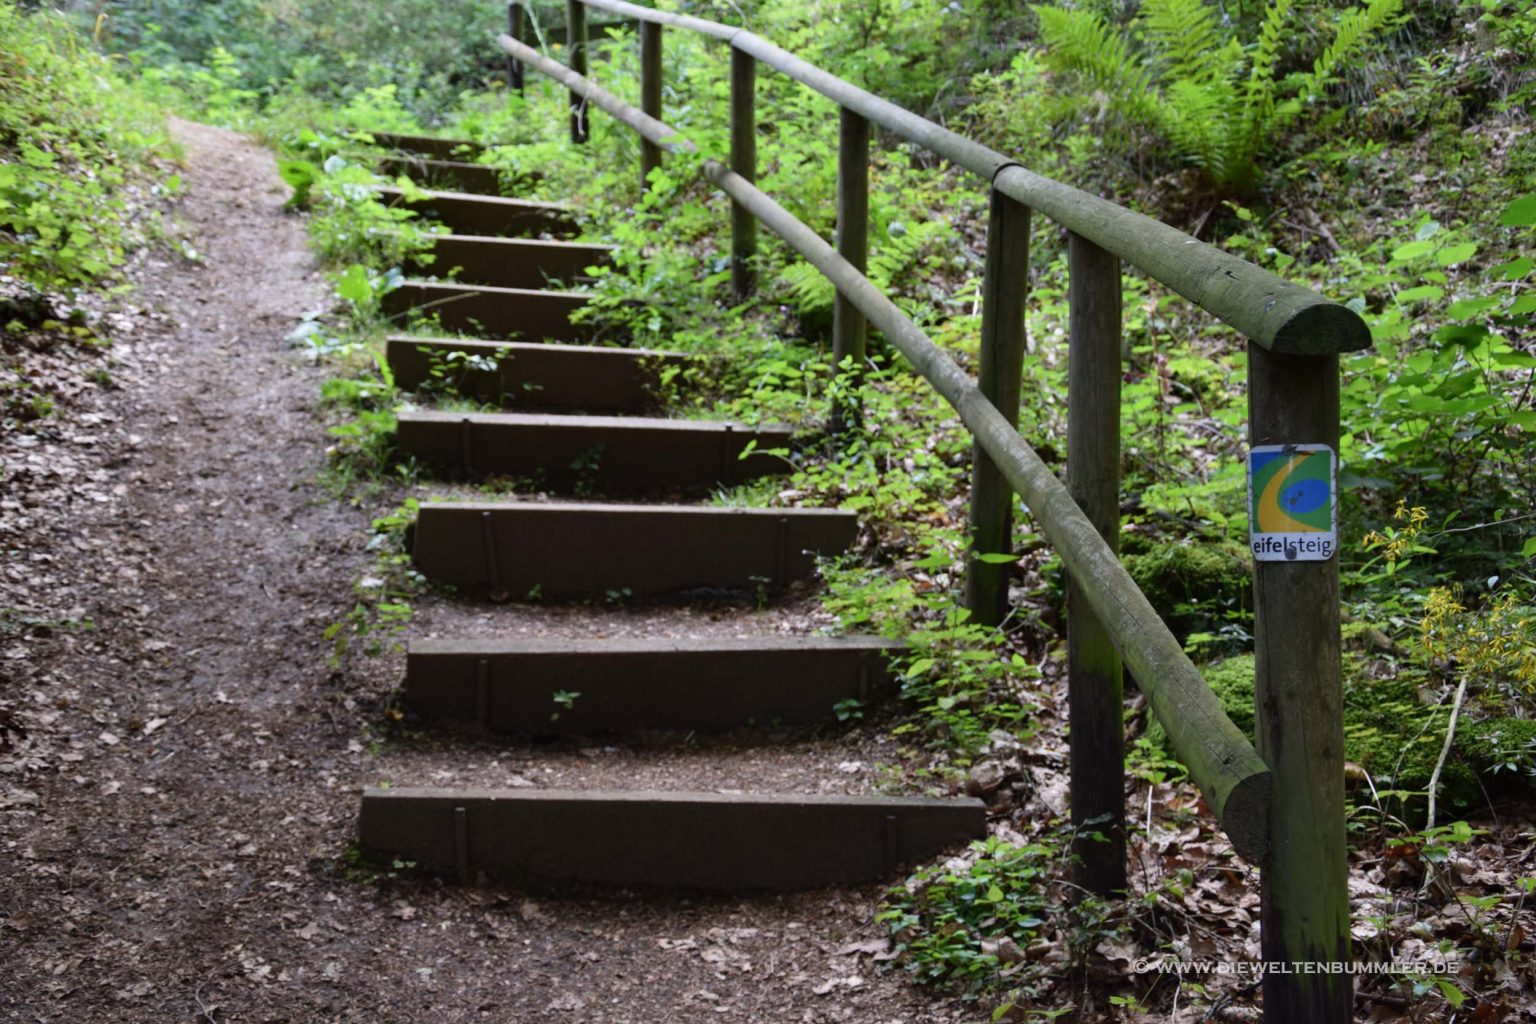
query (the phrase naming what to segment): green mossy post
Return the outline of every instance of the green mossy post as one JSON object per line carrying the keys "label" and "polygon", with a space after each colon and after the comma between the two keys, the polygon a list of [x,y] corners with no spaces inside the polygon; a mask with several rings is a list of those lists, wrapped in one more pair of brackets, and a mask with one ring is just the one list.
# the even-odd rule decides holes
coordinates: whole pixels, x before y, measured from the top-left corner
{"label": "green mossy post", "polygon": [[[870,128],[868,120],[846,108],[840,111],[840,130],[836,240],[838,253],[861,274],[867,269],[868,229],[868,179]],[[833,364],[840,368],[846,360],[852,360],[852,378],[848,384],[853,388],[861,375],[866,352],[867,321],[864,315],[840,290],[835,299],[833,326]],[[832,431],[837,434],[858,421],[861,412],[851,394],[833,408]]]}
{"label": "green mossy post", "polygon": [[[755,181],[756,155],[755,83],[756,59],[734,46],[731,52],[730,132],[731,136],[730,168],[749,183]],[[756,284],[754,264],[757,245],[757,222],[753,215],[739,203],[732,202],[732,278],[734,293],[739,302],[754,294]]]}
{"label": "green mossy post", "polygon": [[[990,196],[989,227],[983,287],[979,385],[980,392],[1012,426],[1017,426],[1023,357],[1027,344],[1025,313],[1028,283],[1030,208],[994,189]],[[995,463],[978,442],[973,451],[972,497],[969,512],[972,558],[966,568],[966,605],[974,622],[992,627],[1002,623],[1008,611],[1007,565],[978,561],[977,555],[1006,553],[1010,550],[1011,516],[1014,492]]]}
{"label": "green mossy post", "polygon": [[[1121,659],[1106,628],[1074,582],[1068,580],[1068,652],[1071,821],[1082,836],[1074,844],[1074,878],[1086,891],[1105,897],[1124,892],[1126,885],[1124,786],[1123,681]],[[1118,551],[1120,471],[1121,290],[1119,258],[1075,233],[1069,235],[1069,356],[1067,485],[1071,495],[1113,552]]]}
{"label": "green mossy post", "polygon": [[[579,0],[567,0],[566,6],[567,22],[567,43],[571,71],[584,78],[588,76],[587,32],[585,5]],[[573,90],[570,94],[570,132],[572,143],[585,144],[589,138],[589,126],[586,100],[581,94]]]}
{"label": "green mossy post", "polygon": [[[510,89],[515,90],[520,96],[525,94],[525,77],[522,63],[509,53],[507,59],[508,81]],[[523,27],[524,11],[521,3],[511,0],[508,6],[508,33],[511,38],[521,40],[523,36]]]}
{"label": "green mossy post", "polygon": [[[1261,908],[1263,957],[1268,962],[1346,963],[1350,958],[1343,758],[1342,689],[1338,555],[1326,561],[1256,561],[1255,566],[1255,703],[1258,753],[1272,772],[1268,854],[1262,864]],[[1339,357],[1277,354],[1251,343],[1248,347],[1250,445],[1322,443],[1337,451],[1339,435]],[[1352,977],[1343,973],[1308,973],[1266,973],[1263,982],[1264,1019],[1275,1023],[1347,1024],[1352,1018]]]}
{"label": "green mossy post", "polygon": [[[640,105],[643,113],[660,121],[662,115],[663,68],[662,25],[650,22],[640,22],[640,60],[641,70]],[[641,187],[643,191],[649,188],[649,178],[651,171],[660,167],[662,163],[662,151],[660,145],[641,137]]]}

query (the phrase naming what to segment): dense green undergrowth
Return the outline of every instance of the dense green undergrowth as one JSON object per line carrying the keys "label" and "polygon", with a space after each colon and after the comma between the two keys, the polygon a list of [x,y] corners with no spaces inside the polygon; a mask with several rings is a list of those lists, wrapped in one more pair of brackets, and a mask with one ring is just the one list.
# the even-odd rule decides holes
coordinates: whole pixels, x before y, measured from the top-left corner
{"label": "dense green undergrowth", "polygon": [[162,113],[143,100],[136,87],[55,14],[23,14],[12,0],[0,1],[0,432],[35,429],[56,414],[69,393],[110,384],[110,371],[82,355],[111,343],[100,319],[112,297],[126,289],[122,270],[134,253],[165,237],[159,211],[162,199],[180,188]]}
{"label": "dense green undergrowth", "polygon": [[[76,37],[61,19],[47,14],[24,15],[9,1],[0,5],[0,202],[0,257],[6,270],[32,291],[59,293],[114,279],[129,252],[149,240],[154,220],[142,216],[149,204],[151,183],[146,174],[150,161],[169,152],[161,114],[145,103],[109,62]],[[178,181],[173,177],[158,184],[163,190],[174,191]]]}

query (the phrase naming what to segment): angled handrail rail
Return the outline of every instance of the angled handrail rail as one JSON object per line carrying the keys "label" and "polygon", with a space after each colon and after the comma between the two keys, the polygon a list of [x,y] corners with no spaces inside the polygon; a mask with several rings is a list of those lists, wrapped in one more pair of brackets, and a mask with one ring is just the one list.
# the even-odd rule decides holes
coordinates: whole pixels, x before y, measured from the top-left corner
{"label": "angled handrail rail", "polygon": [[[1257,861],[1266,853],[1269,772],[1248,740],[1231,721],[1199,671],[1065,487],[955,361],[864,276],[813,231],[768,196],[716,160],[705,161],[704,174],[834,282],[955,409],[1036,516],[1045,535],[1058,550],[1069,573],[1078,578],[1094,610],[1103,618],[1200,788],[1240,853]],[[626,103],[563,66],[503,34],[497,41],[506,51],[583,97],[654,143],[665,145],[678,136],[672,128]],[[696,148],[686,141],[676,149],[693,152]]]}
{"label": "angled handrail rail", "polygon": [[[732,282],[739,297],[753,291],[756,226],[759,219],[834,282],[833,361],[861,372],[867,323],[879,328],[953,407],[976,438],[969,520],[974,553],[1007,551],[1013,491],[1022,496],[1069,571],[1068,654],[1072,821],[1109,842],[1077,841],[1074,874],[1087,889],[1107,896],[1126,888],[1121,660],[1130,665],[1176,749],[1238,851],[1260,863],[1264,961],[1326,963],[1324,970],[1263,974],[1265,1020],[1345,1024],[1352,1011],[1344,802],[1337,536],[1300,551],[1254,526],[1255,749],[1229,719],[1198,671],[1118,561],[1120,260],[1129,262],[1248,337],[1249,443],[1294,456],[1303,447],[1334,460],[1339,438],[1339,354],[1369,347],[1370,332],[1354,311],[1150,218],[1032,172],[1019,163],[831,75],[745,30],[614,0],[566,0],[570,69],[505,36],[515,82],[525,61],[570,89],[572,141],[586,141],[588,104],[602,108],[640,133],[642,177],[659,165],[662,148],[693,149],[661,121],[661,30],[667,25],[703,33],[731,46],[731,167],[706,160],[702,172],[732,198]],[[872,122],[989,180],[991,195],[982,304],[979,381],[973,381],[864,277],[868,221],[868,140]],[[835,101],[841,110],[836,250],[755,187],[755,67],[760,61]],[[1069,229],[1069,405],[1067,482],[1064,487],[1017,432],[1030,216],[1035,209]],[[586,5],[640,20],[641,110],[627,105],[587,80]],[[966,603],[979,623],[997,624],[1007,607],[1004,568],[980,557],[966,569]],[[833,430],[858,409],[833,407]],[[509,0],[514,37],[523,0]]]}
{"label": "angled handrail rail", "polygon": [[717,38],[903,138],[920,145],[989,181],[995,188],[1125,259],[1261,346],[1274,352],[1322,355],[1359,350],[1370,346],[1369,330],[1356,312],[1157,220],[1028,170],[1015,160],[826,72],[749,31],[690,16],[658,11],[621,0],[581,0],[587,6],[646,22],[683,28]]}

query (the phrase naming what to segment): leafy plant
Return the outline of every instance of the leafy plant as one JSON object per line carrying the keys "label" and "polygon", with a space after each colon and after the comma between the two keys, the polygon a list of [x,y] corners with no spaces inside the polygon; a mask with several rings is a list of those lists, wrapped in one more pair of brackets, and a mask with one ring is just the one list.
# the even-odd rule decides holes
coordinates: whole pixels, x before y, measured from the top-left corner
{"label": "leafy plant", "polygon": [[[920,982],[945,984],[960,989],[968,998],[1009,990],[999,1014],[1025,1000],[1051,968],[1034,960],[1027,951],[1053,933],[1065,938],[1074,964],[1102,939],[1116,934],[1103,903],[1080,894],[1070,905],[1058,892],[1056,880],[1066,872],[1071,838],[1053,831],[1023,845],[993,837],[973,843],[964,854],[939,864],[921,868],[906,881],[888,891],[875,918],[887,926],[906,967]],[[1051,1019],[1049,1012],[1032,1019]]]}
{"label": "leafy plant", "polygon": [[1034,5],[1048,62],[1060,69],[1075,72],[1110,98],[1114,112],[1133,125],[1148,127],[1165,138],[1176,158],[1201,170],[1215,188],[1241,195],[1256,188],[1261,161],[1308,105],[1319,100],[1343,63],[1377,33],[1396,22],[1402,0],[1373,0],[1344,14],[1335,25],[1331,43],[1313,60],[1310,70],[1282,75],[1294,0],[1270,0],[1255,39],[1245,42],[1229,32],[1216,5],[1199,0],[1147,0],[1131,33],[1121,33],[1094,10]]}
{"label": "leafy plant", "polygon": [[[45,12],[24,15],[11,2],[0,4],[0,266],[36,291],[64,291],[116,279],[130,251],[151,241],[158,229],[145,197],[157,157],[169,156],[169,144],[160,115],[145,105],[107,61],[80,45],[59,16]],[[160,192],[174,192],[180,178],[161,174]],[[9,320],[16,311],[0,307]]]}

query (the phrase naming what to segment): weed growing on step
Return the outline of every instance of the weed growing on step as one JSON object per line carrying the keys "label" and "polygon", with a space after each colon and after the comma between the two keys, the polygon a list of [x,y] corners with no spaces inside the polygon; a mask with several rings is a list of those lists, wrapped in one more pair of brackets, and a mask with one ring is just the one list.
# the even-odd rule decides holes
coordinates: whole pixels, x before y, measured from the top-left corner
{"label": "weed growing on step", "polygon": [[412,601],[426,583],[411,565],[407,537],[416,520],[417,504],[416,499],[407,499],[400,507],[374,520],[367,548],[374,556],[373,565],[354,585],[355,601],[347,615],[327,628],[325,638],[333,644],[332,662],[338,666],[353,652],[373,657],[389,651],[398,651],[413,614]]}

